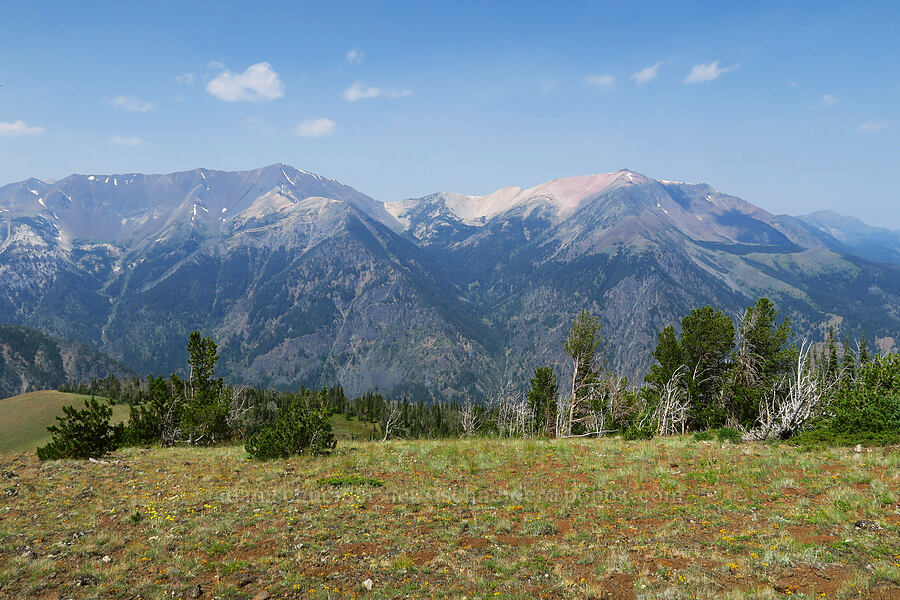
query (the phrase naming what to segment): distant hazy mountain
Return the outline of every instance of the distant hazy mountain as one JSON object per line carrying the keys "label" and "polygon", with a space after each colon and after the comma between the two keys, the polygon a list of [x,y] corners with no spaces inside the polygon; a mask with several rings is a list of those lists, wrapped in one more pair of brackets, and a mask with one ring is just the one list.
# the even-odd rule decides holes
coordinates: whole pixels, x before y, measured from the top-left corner
{"label": "distant hazy mountain", "polygon": [[855,337],[864,331],[884,349],[894,348],[900,331],[900,266],[870,262],[854,254],[851,244],[803,219],[775,215],[705,185],[652,180],[630,171],[555,180],[530,189],[507,188],[481,198],[447,193],[384,204],[333,180],[281,164],[245,172],[192,171],[167,175],[74,175],[52,184],[29,180],[0,188],[0,322],[25,324],[95,345],[141,371],[165,373],[184,365],[186,334],[197,328],[221,342],[223,372],[231,379],[263,385],[291,386],[341,383],[351,393],[369,389],[447,397],[489,393],[508,380],[521,385],[536,365],[563,363],[562,342],[572,318],[583,306],[602,316],[611,365],[639,377],[649,365],[657,331],[699,305],[713,304],[735,315],[761,295],[770,296],[791,317],[800,335],[818,339],[829,322]]}
{"label": "distant hazy mountain", "polygon": [[62,341],[30,328],[14,326],[0,326],[0,399],[40,389],[55,389],[68,382],[87,382],[96,378],[102,378],[112,373],[120,377],[134,374],[128,368],[83,343]]}
{"label": "distant hazy mountain", "polygon": [[818,211],[798,218],[836,239],[851,252],[865,258],[878,262],[900,263],[900,230],[892,230],[885,228],[871,226],[853,217],[846,216],[830,211]]}

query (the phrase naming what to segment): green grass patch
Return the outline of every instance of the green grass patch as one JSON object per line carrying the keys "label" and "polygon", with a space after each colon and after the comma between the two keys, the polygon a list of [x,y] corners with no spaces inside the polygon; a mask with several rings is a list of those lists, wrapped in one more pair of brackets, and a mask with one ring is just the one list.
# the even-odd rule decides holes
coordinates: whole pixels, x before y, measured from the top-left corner
{"label": "green grass patch", "polygon": [[[46,444],[52,439],[47,427],[56,424],[55,417],[63,414],[62,408],[66,405],[73,405],[79,409],[84,407],[84,401],[88,396],[50,390],[32,392],[0,400],[0,454],[8,454],[34,451],[39,446]],[[128,419],[130,410],[128,405],[114,405],[112,423],[124,422]]]}

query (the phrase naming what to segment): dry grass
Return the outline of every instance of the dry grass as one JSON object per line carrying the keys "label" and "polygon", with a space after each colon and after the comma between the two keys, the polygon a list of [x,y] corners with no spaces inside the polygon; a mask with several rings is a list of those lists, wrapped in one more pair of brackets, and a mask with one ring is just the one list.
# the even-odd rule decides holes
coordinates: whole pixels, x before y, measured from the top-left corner
{"label": "dry grass", "polygon": [[[896,448],[859,453],[843,449],[809,453],[777,445],[722,445],[675,438],[648,442],[493,440],[341,443],[333,456],[263,463],[248,462],[241,448],[122,450],[107,464],[65,461],[40,464],[31,455],[1,456],[5,505],[0,513],[0,596],[30,598],[189,598],[198,584],[204,598],[252,598],[264,590],[276,598],[773,598],[777,597],[894,598],[900,593],[900,455]],[[319,479],[336,473],[382,480],[385,486],[320,486]],[[361,585],[371,578],[371,592]]]}

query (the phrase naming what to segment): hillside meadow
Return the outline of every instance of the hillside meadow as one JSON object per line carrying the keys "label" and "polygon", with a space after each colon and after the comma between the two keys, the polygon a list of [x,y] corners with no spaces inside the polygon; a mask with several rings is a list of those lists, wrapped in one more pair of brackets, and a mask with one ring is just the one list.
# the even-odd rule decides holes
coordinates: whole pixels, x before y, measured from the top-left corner
{"label": "hillside meadow", "polygon": [[900,593],[900,452],[897,448],[803,450],[786,445],[701,442],[687,436],[632,443],[615,439],[556,440],[484,439],[373,442],[343,440],[331,455],[269,462],[248,461],[242,447],[123,449],[101,463],[69,461],[39,463],[32,453],[0,455],[4,494],[0,525],[0,596],[12,598],[490,598],[761,598],[800,597],[895,599]]}
{"label": "hillside meadow", "polygon": [[[87,396],[50,390],[41,390],[27,393],[0,400],[0,453],[7,453],[34,451],[38,446],[49,443],[51,436],[46,427],[55,423],[55,417],[63,415],[63,406],[73,405],[81,409]],[[128,419],[129,407],[124,405],[114,405],[112,423],[124,422]]]}

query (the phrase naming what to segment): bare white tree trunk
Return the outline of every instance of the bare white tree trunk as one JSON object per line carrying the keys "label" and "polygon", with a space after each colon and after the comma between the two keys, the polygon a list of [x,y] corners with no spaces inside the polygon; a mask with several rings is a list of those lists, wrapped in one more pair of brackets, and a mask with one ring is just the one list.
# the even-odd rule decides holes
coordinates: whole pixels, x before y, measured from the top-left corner
{"label": "bare white tree trunk", "polygon": [[467,396],[462,410],[460,414],[461,424],[464,435],[469,436],[473,435],[478,430],[478,421],[474,402]]}
{"label": "bare white tree trunk", "polygon": [[388,403],[386,409],[388,411],[383,424],[384,434],[382,441],[385,441],[389,439],[392,429],[399,423],[402,411],[399,401],[393,400]]}
{"label": "bare white tree trunk", "polygon": [[809,418],[816,414],[826,393],[830,389],[830,385],[823,384],[807,366],[807,355],[812,348],[804,339],[798,356],[795,370],[790,380],[780,382],[774,386],[760,404],[759,417],[756,426],[748,432],[745,437],[752,439],[762,440],[774,438],[783,439],[799,431]]}
{"label": "bare white tree trunk", "polygon": [[684,374],[684,365],[677,367],[661,392],[659,403],[653,417],[656,424],[657,435],[662,436],[684,433],[687,421],[690,403],[685,390],[682,385]]}

